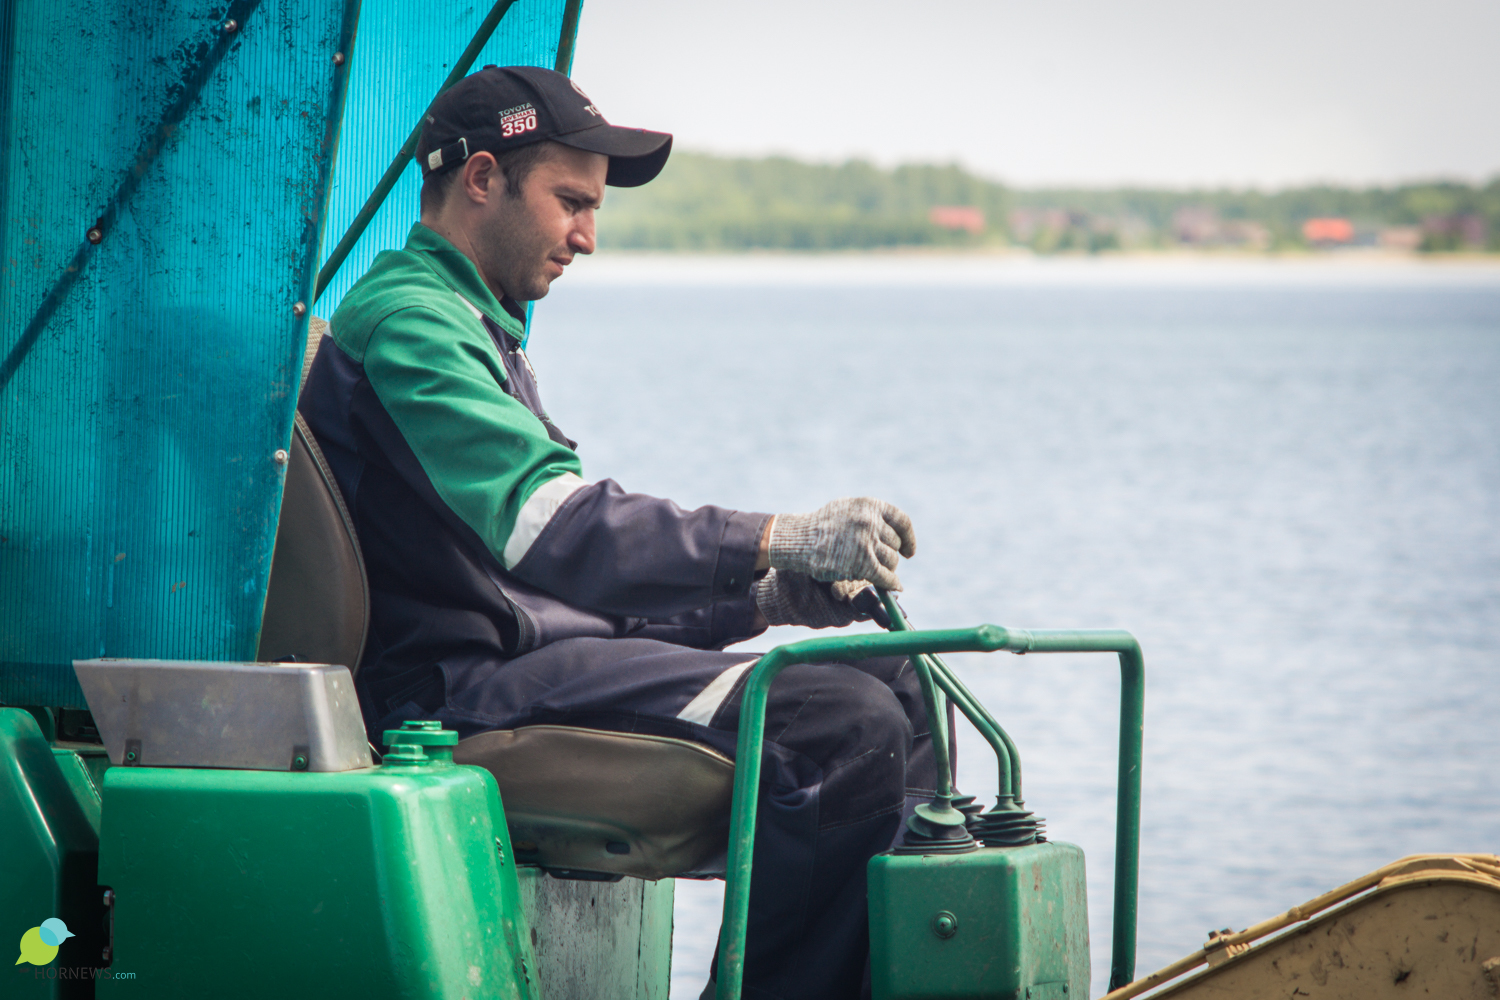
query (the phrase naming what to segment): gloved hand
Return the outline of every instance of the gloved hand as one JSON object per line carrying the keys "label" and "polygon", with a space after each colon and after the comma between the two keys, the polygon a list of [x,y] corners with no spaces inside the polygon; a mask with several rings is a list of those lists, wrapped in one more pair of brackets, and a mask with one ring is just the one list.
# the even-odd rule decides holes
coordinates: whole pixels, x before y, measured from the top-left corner
{"label": "gloved hand", "polygon": [[869,616],[856,610],[849,601],[869,584],[863,580],[821,582],[803,573],[772,570],[752,585],[752,594],[761,613],[770,625],[799,625],[815,628],[841,627],[857,621],[868,620]]}
{"label": "gloved hand", "polygon": [[813,513],[776,515],[767,548],[770,567],[807,574],[818,580],[864,580],[886,590],[899,591],[901,587],[895,568],[901,555],[909,558],[915,554],[915,536],[910,518],[894,505],[871,498],[846,498],[833,501]]}

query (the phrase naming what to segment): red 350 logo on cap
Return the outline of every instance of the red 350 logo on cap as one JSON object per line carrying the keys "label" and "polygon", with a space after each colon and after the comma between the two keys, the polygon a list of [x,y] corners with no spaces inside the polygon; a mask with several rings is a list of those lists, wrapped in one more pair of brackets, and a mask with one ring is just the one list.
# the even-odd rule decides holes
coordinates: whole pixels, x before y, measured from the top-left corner
{"label": "red 350 logo on cap", "polygon": [[501,131],[503,137],[512,137],[537,128],[537,114],[534,106],[528,103],[517,107],[500,112],[501,120]]}

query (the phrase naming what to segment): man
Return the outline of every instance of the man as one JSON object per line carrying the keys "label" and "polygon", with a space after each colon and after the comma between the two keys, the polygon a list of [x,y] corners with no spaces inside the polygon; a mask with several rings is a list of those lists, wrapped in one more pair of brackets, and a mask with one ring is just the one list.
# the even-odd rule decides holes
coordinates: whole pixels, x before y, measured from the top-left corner
{"label": "man", "polygon": [[[361,540],[371,591],[370,632],[357,686],[368,729],[373,734],[412,718],[438,719],[465,737],[487,730],[550,723],[684,738],[734,754],[741,686],[754,657],[721,650],[776,623],[831,627],[858,619],[848,599],[866,585],[899,588],[895,567],[916,548],[910,520],[893,506],[871,499],[836,500],[815,513],[773,516],[708,507],[686,512],[669,501],[625,492],[611,480],[585,481],[574,445],[545,414],[524,350],[525,303],[541,298],[576,256],[595,249],[594,217],[607,185],[634,186],[651,181],[668,159],[670,135],[611,126],[568,78],[542,69],[488,67],[456,84],[432,106],[417,154],[425,176],[420,217],[401,251],[383,253],[343,300],[315,360],[300,405],[341,487]],[[930,795],[936,776],[919,691],[905,658],[791,667],[772,687],[747,950],[747,997],[856,997],[861,993],[867,950],[864,874],[868,857],[892,845],[908,796]]]}

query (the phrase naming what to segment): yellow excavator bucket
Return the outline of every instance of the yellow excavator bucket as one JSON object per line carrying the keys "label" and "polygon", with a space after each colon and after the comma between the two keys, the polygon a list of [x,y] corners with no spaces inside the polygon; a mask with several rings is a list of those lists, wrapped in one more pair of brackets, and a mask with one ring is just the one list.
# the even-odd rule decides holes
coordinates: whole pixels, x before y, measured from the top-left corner
{"label": "yellow excavator bucket", "polygon": [[1247,930],[1215,932],[1200,951],[1108,994],[1103,1000],[1125,1000],[1150,994],[1150,1000],[1281,1000],[1378,1000],[1421,997],[1436,1000],[1490,1000],[1500,996],[1500,856],[1480,854],[1411,855]]}

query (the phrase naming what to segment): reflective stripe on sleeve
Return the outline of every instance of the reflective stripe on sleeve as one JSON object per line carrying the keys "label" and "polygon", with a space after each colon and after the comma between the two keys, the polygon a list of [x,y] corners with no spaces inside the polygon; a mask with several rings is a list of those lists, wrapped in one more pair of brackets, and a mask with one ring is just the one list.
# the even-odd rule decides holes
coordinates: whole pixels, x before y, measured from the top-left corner
{"label": "reflective stripe on sleeve", "polygon": [[707,726],[730,693],[742,674],[758,660],[752,659],[726,669],[711,681],[679,714],[677,718],[686,721]]}
{"label": "reflective stripe on sleeve", "polygon": [[511,569],[525,556],[537,538],[559,509],[574,493],[591,484],[571,472],[565,472],[537,488],[526,501],[519,512],[502,554],[506,569]]}

